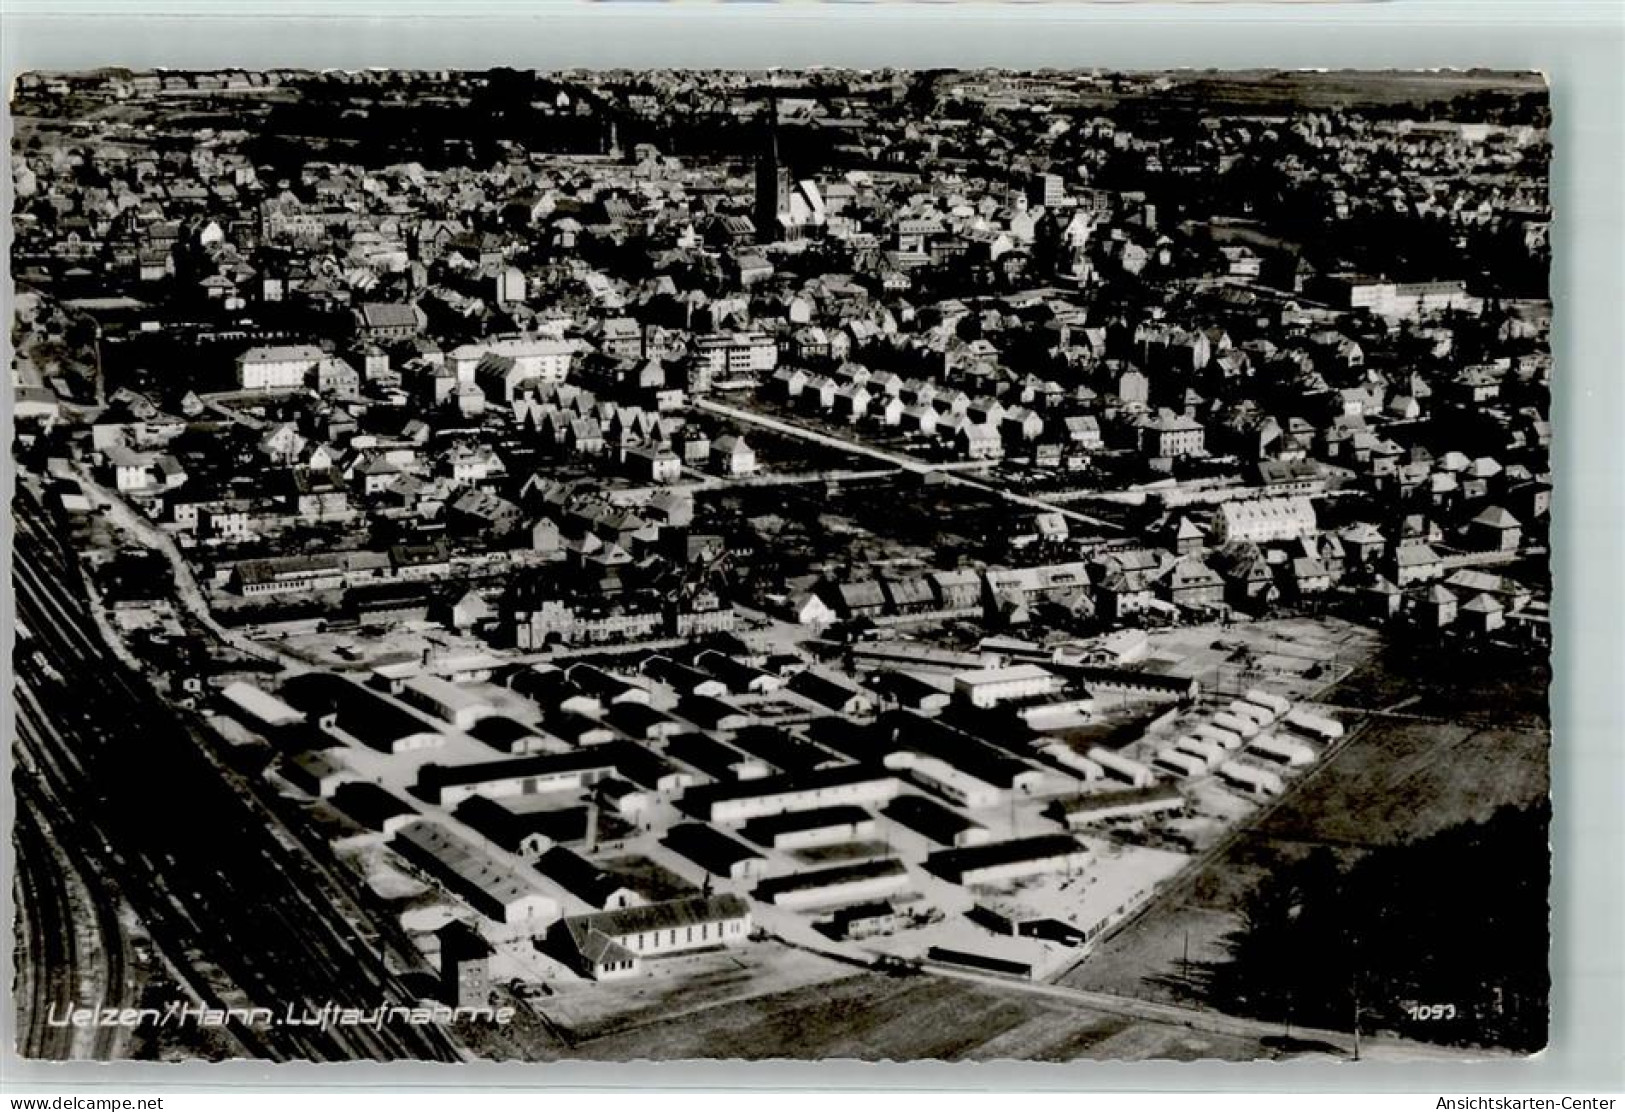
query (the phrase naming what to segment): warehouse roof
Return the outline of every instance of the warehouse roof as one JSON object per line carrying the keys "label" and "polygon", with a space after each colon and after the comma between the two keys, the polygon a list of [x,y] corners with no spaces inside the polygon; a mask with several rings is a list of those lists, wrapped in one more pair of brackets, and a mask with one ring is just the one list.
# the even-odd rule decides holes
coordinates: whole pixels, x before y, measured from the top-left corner
{"label": "warehouse roof", "polygon": [[861,807],[850,805],[838,805],[757,818],[745,824],[741,831],[746,837],[761,844],[770,844],[778,835],[854,825],[872,821],[872,817]]}
{"label": "warehouse roof", "polygon": [[712,873],[728,875],[735,864],[742,861],[763,859],[761,855],[737,840],[704,823],[693,822],[677,824],[668,831],[665,842],[668,847]]}
{"label": "warehouse roof", "polygon": [[882,811],[886,816],[940,843],[952,845],[959,834],[978,826],[975,822],[936,800],[920,795],[901,795],[889,803]]}
{"label": "warehouse roof", "polygon": [[963,848],[942,850],[930,854],[925,863],[927,870],[939,876],[956,877],[975,870],[1011,864],[1048,859],[1086,851],[1085,847],[1072,836],[1064,834],[1048,834]]}
{"label": "warehouse roof", "polygon": [[396,836],[403,846],[437,863],[440,867],[501,905],[506,906],[518,900],[533,897],[547,898],[527,871],[493,857],[475,843],[432,820],[422,820],[404,826]]}
{"label": "warehouse roof", "polygon": [[812,890],[865,880],[907,875],[907,868],[897,857],[884,857],[855,863],[808,871],[770,878],[757,886],[754,897],[770,903],[779,895],[792,892]]}
{"label": "warehouse roof", "polygon": [[690,790],[684,796],[684,804],[710,806],[720,802],[822,790],[874,781],[894,779],[893,773],[881,767],[851,764],[819,769],[794,775],[776,775],[742,782],[701,785]]}
{"label": "warehouse roof", "polygon": [[540,754],[504,760],[455,765],[426,764],[419,771],[419,786],[434,788],[485,783],[516,778],[614,768],[616,751],[611,746],[599,746],[584,750],[557,754]]}

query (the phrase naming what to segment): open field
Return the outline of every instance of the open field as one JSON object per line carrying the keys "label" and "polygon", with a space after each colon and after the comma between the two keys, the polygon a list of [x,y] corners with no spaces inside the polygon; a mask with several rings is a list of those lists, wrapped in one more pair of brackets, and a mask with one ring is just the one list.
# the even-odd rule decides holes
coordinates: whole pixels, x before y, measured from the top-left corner
{"label": "open field", "polygon": [[[1487,727],[1374,716],[1363,721],[1334,758],[1314,771],[1278,806],[1240,833],[1231,845],[1194,874],[1182,879],[1162,903],[1101,944],[1082,965],[1061,978],[1071,986],[1175,1000],[1189,1000],[1179,975],[1187,944],[1192,963],[1223,959],[1222,938],[1236,927],[1235,910],[1260,878],[1324,845],[1345,856],[1421,838],[1458,824],[1486,820],[1500,805],[1537,803],[1548,792],[1548,734],[1540,728]],[[1544,685],[1537,670],[1529,669],[1525,688]],[[1341,685],[1328,698],[1347,698]]]}
{"label": "open field", "polygon": [[1258,835],[1274,842],[1298,841],[1356,848],[1395,844],[1422,837],[1460,823],[1484,820],[1502,804],[1531,804],[1548,793],[1546,734],[1533,730],[1483,729],[1447,724],[1383,720],[1370,722],[1323,775],[1309,778],[1298,792],[1260,824]]}
{"label": "open field", "polygon": [[1198,103],[1207,111],[1287,110],[1300,107],[1423,104],[1484,90],[1538,92],[1545,86],[1539,74],[1495,71],[1343,71],[1321,72],[1279,71],[1235,72],[1214,75],[1182,73],[1176,76],[1173,88],[1152,98],[1163,103]]}
{"label": "open field", "polygon": [[1028,994],[1017,988],[932,977],[894,979],[875,973],[861,973],[835,981],[752,998],[649,1024],[637,1030],[576,1044],[572,1056],[612,1060],[646,1057],[661,1060],[695,1057],[743,1058],[967,1059],[972,1060],[1019,1059],[1062,1061],[1076,1058],[1193,1060],[1210,1057],[1244,1060],[1268,1054],[1256,1040],[1194,1032],[1180,1027],[1127,1019]]}
{"label": "open field", "polygon": [[1551,677],[1550,661],[1539,653],[1520,654],[1498,651],[1472,653],[1442,652],[1430,645],[1389,642],[1341,681],[1326,700],[1345,706],[1375,709],[1391,708],[1409,713],[1465,721],[1483,721],[1497,725],[1543,726],[1550,721],[1549,688]]}

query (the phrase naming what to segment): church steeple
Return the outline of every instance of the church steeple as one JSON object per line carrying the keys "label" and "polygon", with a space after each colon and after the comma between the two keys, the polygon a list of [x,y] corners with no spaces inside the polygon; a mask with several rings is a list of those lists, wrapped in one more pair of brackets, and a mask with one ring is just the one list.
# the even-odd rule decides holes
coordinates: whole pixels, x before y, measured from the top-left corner
{"label": "church steeple", "polygon": [[780,238],[781,228],[780,217],[789,212],[792,185],[788,169],[781,162],[778,139],[777,120],[778,114],[776,97],[770,96],[767,105],[763,142],[756,166],[754,221],[758,237],[761,242],[772,242]]}

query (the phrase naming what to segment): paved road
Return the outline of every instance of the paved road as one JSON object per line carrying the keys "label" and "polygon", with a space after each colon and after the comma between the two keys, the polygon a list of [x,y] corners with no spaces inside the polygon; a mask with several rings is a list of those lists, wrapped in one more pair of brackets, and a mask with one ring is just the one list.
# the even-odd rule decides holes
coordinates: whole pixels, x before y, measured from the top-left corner
{"label": "paved road", "polygon": [[1067,518],[1116,533],[1120,526],[1040,498],[1016,493],[960,474],[950,466],[931,463],[911,456],[828,434],[787,421],[705,399],[696,399],[693,403],[696,408],[721,416],[842,451],[876,459],[915,474],[937,474],[949,482],[983,492],[1035,510],[1058,513]]}
{"label": "paved road", "polygon": [[[418,960],[392,920],[372,908],[322,846],[302,841],[269,806],[259,779],[243,780],[218,763],[197,720],[173,707],[111,652],[95,626],[74,559],[27,490],[19,489],[14,578],[18,617],[33,631],[38,664],[18,674],[18,735],[29,762],[74,820],[50,829],[51,839],[95,857],[113,877],[189,994],[212,1006],[318,1009],[329,1002],[362,1008],[418,1002],[388,965],[387,952],[399,967]],[[460,1059],[456,1043],[439,1027],[389,1026],[379,1030],[233,1025],[221,1030],[245,1055],[275,1060]]]}

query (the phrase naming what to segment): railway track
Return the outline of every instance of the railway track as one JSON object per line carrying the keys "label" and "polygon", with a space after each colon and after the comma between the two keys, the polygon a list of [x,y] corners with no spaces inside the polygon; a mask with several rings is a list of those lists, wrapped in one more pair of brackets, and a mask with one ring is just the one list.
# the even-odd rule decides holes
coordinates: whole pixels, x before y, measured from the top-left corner
{"label": "railway track", "polygon": [[[14,827],[15,862],[14,893],[22,928],[16,960],[20,1029],[18,1051],[24,1057],[52,1060],[70,1060],[73,1056],[72,1029],[48,1025],[48,1017],[78,1003],[77,974],[79,964],[75,931],[61,927],[73,923],[73,912],[63,871],[48,837],[28,807],[19,807]],[[20,798],[26,778],[20,774],[15,780]]]}
{"label": "railway track", "polygon": [[[315,1010],[329,1003],[365,1008],[418,1001],[366,940],[367,911],[333,866],[316,860],[313,847],[292,835],[259,795],[214,759],[199,723],[167,702],[114,655],[96,627],[77,566],[37,504],[20,490],[14,584],[18,616],[33,633],[29,665],[18,673],[18,736],[48,793],[60,806],[59,822],[49,822],[52,841],[76,847],[112,876],[189,993],[207,1006]],[[246,1056],[277,1060],[413,1059],[455,1061],[461,1056],[450,1036],[438,1027],[326,1028],[232,1022],[218,1030]],[[41,917],[53,911],[31,899]]]}

